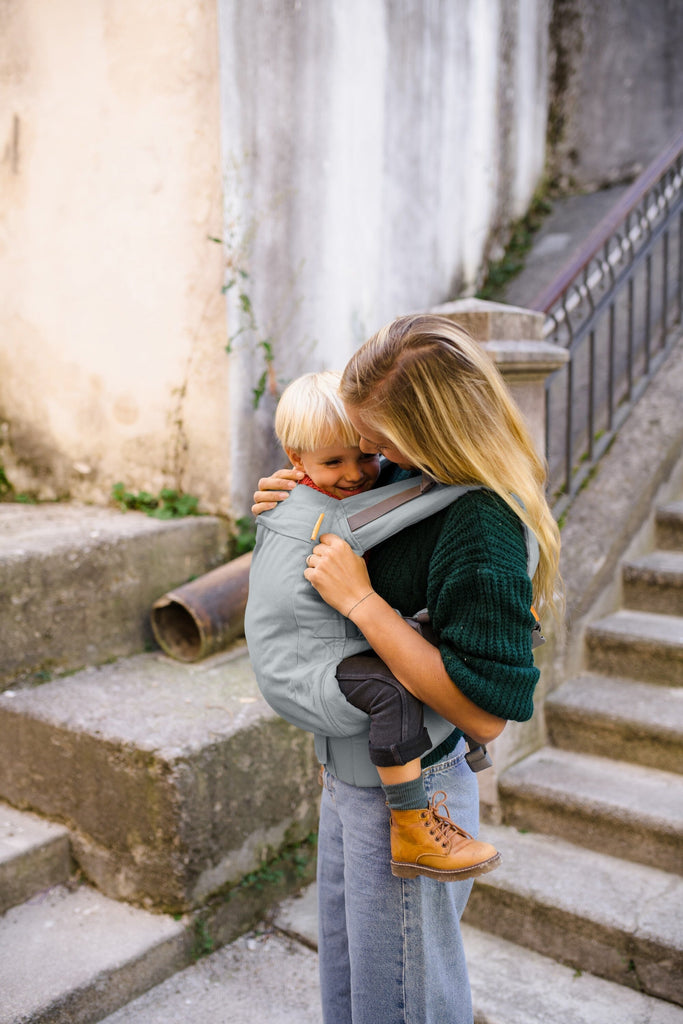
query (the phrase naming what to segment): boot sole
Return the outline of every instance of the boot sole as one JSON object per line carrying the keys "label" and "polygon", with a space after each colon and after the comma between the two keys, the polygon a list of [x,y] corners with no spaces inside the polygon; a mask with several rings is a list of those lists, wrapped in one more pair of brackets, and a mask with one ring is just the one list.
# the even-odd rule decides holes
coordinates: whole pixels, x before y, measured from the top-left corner
{"label": "boot sole", "polygon": [[501,862],[501,857],[499,852],[486,861],[460,869],[442,870],[420,865],[391,861],[391,875],[402,878],[414,878],[420,875],[440,881],[455,881],[477,876],[494,870]]}

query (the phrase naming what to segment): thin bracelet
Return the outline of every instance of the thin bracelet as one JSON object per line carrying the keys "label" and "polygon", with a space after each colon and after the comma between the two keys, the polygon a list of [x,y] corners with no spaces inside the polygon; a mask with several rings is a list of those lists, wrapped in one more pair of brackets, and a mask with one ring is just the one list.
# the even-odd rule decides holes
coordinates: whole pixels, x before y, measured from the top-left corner
{"label": "thin bracelet", "polygon": [[346,618],[350,617],[351,612],[369,597],[376,593],[372,590],[353,605],[345,615]]}

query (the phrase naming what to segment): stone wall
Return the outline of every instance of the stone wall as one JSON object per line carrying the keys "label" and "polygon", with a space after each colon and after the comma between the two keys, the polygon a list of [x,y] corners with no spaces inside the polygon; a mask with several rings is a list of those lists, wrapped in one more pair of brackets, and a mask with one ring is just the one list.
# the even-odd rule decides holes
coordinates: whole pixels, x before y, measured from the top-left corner
{"label": "stone wall", "polygon": [[[272,442],[270,414],[281,383],[306,369],[342,365],[354,347],[388,318],[472,291],[487,253],[499,243],[506,224],[524,211],[543,172],[547,97],[548,1],[346,0],[342,2],[155,0],[146,4],[50,0],[5,0],[0,9],[0,459],[16,491],[105,502],[118,479],[131,490],[176,487],[199,495],[206,510],[245,511],[257,475],[279,459]],[[253,394],[272,351],[270,389],[254,411]],[[221,289],[230,282],[227,310]]]}
{"label": "stone wall", "polygon": [[35,491],[44,499],[66,494],[106,503],[113,481],[155,491],[165,485],[200,493],[210,506],[227,505],[228,451],[226,325],[222,295],[223,256],[207,236],[221,234],[222,214],[216,9],[212,0],[117,0],[5,0],[0,5],[0,459],[17,491]]}
{"label": "stone wall", "polygon": [[550,31],[550,109],[549,142],[552,171],[565,186],[594,189],[638,175],[681,129],[683,122],[683,7],[677,0],[654,0],[646,5],[635,0],[611,0],[601,3],[590,0],[554,0]]}
{"label": "stone wall", "polygon": [[[544,170],[545,149],[548,12],[546,0],[442,3],[435,0],[323,0],[315,3],[269,0],[254,3],[220,0],[223,152],[226,187],[226,249],[230,263],[250,276],[240,278],[251,304],[243,325],[254,319],[258,328],[236,338],[231,381],[233,496],[245,508],[253,489],[254,465],[266,468],[281,460],[270,442],[269,416],[275,398],[267,394],[254,414],[251,393],[264,370],[262,339],[273,345],[273,389],[307,369],[342,366],[351,352],[387,319],[471,292],[500,227],[524,212]],[[233,323],[239,316],[238,288],[232,289]]]}
{"label": "stone wall", "polygon": [[[106,502],[113,482],[156,492],[164,485],[197,493],[207,510],[245,511],[256,476],[279,459],[271,434],[271,411],[281,384],[304,370],[342,365],[353,348],[392,316],[472,293],[487,255],[495,254],[509,222],[523,213],[544,171],[548,82],[553,81],[551,128],[560,176],[592,186],[634,172],[653,157],[680,122],[681,5],[662,0],[641,9],[632,2],[593,5],[581,0],[343,0],[254,0],[152,0],[148,3],[58,0],[6,0],[0,6],[0,460],[17,491]],[[255,411],[253,400],[265,370],[265,394]]]}

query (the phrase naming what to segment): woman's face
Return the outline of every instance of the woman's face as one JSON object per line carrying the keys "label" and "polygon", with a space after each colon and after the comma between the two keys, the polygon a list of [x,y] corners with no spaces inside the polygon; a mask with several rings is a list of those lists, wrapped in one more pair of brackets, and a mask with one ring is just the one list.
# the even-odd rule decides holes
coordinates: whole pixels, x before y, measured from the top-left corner
{"label": "woman's face", "polygon": [[402,469],[413,469],[413,465],[402,452],[391,443],[387,438],[366,422],[362,412],[359,407],[345,404],[345,410],[350,421],[360,436],[360,450],[367,453],[379,453]]}

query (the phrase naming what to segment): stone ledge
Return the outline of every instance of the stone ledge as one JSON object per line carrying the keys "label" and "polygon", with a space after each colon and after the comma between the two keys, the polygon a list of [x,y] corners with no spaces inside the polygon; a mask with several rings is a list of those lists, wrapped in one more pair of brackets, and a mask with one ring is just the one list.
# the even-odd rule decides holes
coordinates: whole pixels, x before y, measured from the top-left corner
{"label": "stone ledge", "polygon": [[657,868],[663,872],[680,872],[680,845],[683,834],[683,777],[677,774],[597,756],[544,747],[507,770],[500,780],[504,819],[508,824],[581,843],[592,850]]}
{"label": "stone ledge", "polygon": [[36,1024],[83,1024],[96,1021],[189,963],[192,940],[185,922],[115,903],[85,885],[72,890],[61,886],[52,889],[42,898],[12,909],[0,921],[0,945],[4,953],[0,959],[0,1023],[30,1021]]}
{"label": "stone ledge", "polygon": [[541,342],[544,337],[543,333],[546,317],[543,313],[511,305],[473,298],[452,301],[432,308],[428,312],[453,319],[478,341],[487,342],[495,340],[526,339]]}
{"label": "stone ledge", "polygon": [[586,673],[569,680],[551,694],[545,704],[548,735],[552,745],[567,750],[591,754],[602,751],[616,761],[625,761],[671,772],[683,773],[683,689],[641,682],[623,677],[613,677]]}
{"label": "stone ledge", "polygon": [[227,558],[229,538],[227,521],[201,516],[163,522],[139,513],[70,505],[25,506],[0,503],[0,591],[9,596],[0,613],[0,633],[3,645],[0,686],[36,671],[64,671],[139,652],[153,644],[149,610],[154,600],[170,588],[215,567]]}
{"label": "stone ledge", "polygon": [[587,667],[600,673],[641,679],[653,684],[683,686],[683,617],[626,609],[620,609],[614,613],[591,623],[585,630],[585,661]]}
{"label": "stone ledge", "polygon": [[19,807],[30,808],[65,823],[71,829],[75,860],[106,895],[172,911],[196,907],[258,867],[274,851],[309,834],[316,827],[319,790],[311,736],[288,725],[271,711],[260,695],[243,645],[196,666],[187,666],[155,654],[142,655],[77,674],[34,689],[0,694],[0,796]]}
{"label": "stone ledge", "polygon": [[565,349],[544,341],[521,339],[519,340],[493,340],[482,343],[482,347],[491,355],[505,379],[512,383],[521,382],[545,381],[547,376],[559,369],[569,361],[569,352]]}
{"label": "stone ledge", "polygon": [[21,812],[7,805],[0,804],[0,915],[8,909],[34,897],[53,886],[67,882],[73,868],[68,830],[62,826],[47,822],[33,815]]}
{"label": "stone ledge", "polygon": [[[598,854],[555,837],[519,832],[509,827],[487,828],[486,837],[501,851],[502,863],[498,869],[476,880],[463,921],[576,968],[645,992],[652,997],[680,1002],[682,997],[675,964],[680,964],[683,948],[676,898],[683,894],[683,880],[653,868],[622,861],[605,854]],[[632,1020],[625,1014],[619,1021]]]}

